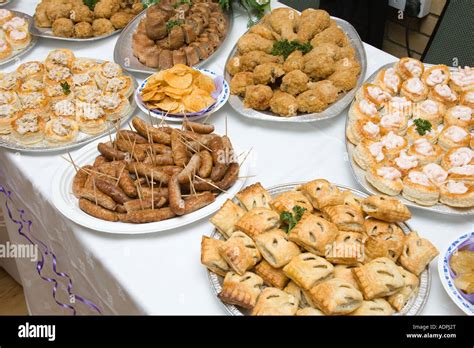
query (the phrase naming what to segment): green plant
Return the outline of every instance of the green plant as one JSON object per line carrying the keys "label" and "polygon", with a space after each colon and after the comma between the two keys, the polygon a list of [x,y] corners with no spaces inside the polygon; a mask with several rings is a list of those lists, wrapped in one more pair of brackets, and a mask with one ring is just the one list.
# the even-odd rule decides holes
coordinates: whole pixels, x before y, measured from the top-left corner
{"label": "green plant", "polygon": [[432,124],[427,120],[421,119],[418,118],[413,121],[416,127],[416,129],[419,135],[423,136],[428,132],[430,132],[432,128]]}
{"label": "green plant", "polygon": [[286,59],[287,59],[290,54],[296,50],[302,51],[304,55],[305,54],[311,51],[313,47],[310,43],[308,43],[302,44],[297,41],[289,41],[285,39],[285,40],[278,41],[274,43],[273,48],[271,54],[276,56],[281,55]]}
{"label": "green plant", "polygon": [[294,206],[292,210],[294,211],[292,213],[287,211],[281,213],[280,215],[280,219],[283,223],[287,225],[286,228],[286,232],[289,233],[297,224],[300,220],[304,213],[307,209],[300,206]]}
{"label": "green plant", "polygon": [[100,1],[98,0],[83,0],[83,3],[87,6],[88,6],[91,11],[93,11],[95,7],[95,5]]}
{"label": "green plant", "polygon": [[[249,17],[248,22],[249,27],[255,24],[262,18],[266,11],[270,10],[270,0],[236,0],[233,2],[236,2],[245,9]],[[224,10],[228,10],[232,4],[233,0],[219,0],[220,5]]]}

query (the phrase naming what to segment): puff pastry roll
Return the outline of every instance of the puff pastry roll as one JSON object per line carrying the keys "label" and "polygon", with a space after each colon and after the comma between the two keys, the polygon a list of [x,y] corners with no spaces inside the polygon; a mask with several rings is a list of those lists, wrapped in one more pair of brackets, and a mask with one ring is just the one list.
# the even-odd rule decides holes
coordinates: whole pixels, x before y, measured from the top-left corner
{"label": "puff pastry roll", "polygon": [[418,277],[411,273],[401,267],[398,267],[403,277],[405,282],[405,286],[401,290],[387,298],[388,301],[396,311],[401,311],[406,304],[409,300],[416,292],[418,288],[419,282]]}
{"label": "puff pastry roll", "polygon": [[221,232],[224,236],[228,237],[236,231],[235,225],[245,213],[246,211],[235,203],[228,199],[223,205],[210,220],[210,221],[216,228],[219,232]]}
{"label": "puff pastry roll", "polygon": [[236,197],[243,206],[243,207],[249,211],[255,208],[270,208],[269,203],[271,200],[271,196],[265,188],[259,183],[254,184],[247,187],[243,190],[236,194]]}
{"label": "puff pastry roll", "polygon": [[355,277],[353,273],[353,269],[357,267],[359,267],[363,264],[357,263],[356,264],[350,265],[341,264],[335,265],[334,270],[334,278],[343,280],[349,283],[355,288],[359,290],[359,286]]}
{"label": "puff pastry roll", "polygon": [[297,244],[306,250],[320,256],[324,256],[326,252],[326,247],[334,241],[338,233],[336,225],[324,219],[312,214],[304,214],[302,218],[289,234],[289,240]]}
{"label": "puff pastry roll", "polygon": [[220,254],[236,273],[241,275],[253,267],[261,260],[261,256],[252,239],[245,234],[239,231],[232,233],[230,238],[221,245],[218,249]]}
{"label": "puff pastry roll", "polygon": [[340,231],[336,237],[335,241],[329,245],[325,255],[327,260],[332,263],[337,264],[355,264],[364,260],[364,241],[363,234],[356,232]]}
{"label": "puff pastry roll", "polygon": [[393,315],[394,311],[388,302],[385,299],[380,298],[376,299],[363,301],[361,306],[349,315],[357,316],[368,315],[366,316],[387,315]]}
{"label": "puff pastry roll", "polygon": [[219,253],[219,249],[224,243],[224,241],[211,238],[206,236],[202,236],[201,247],[201,263],[207,267],[211,271],[221,276],[225,276],[227,272],[231,271],[231,269],[227,263],[222,257]]}
{"label": "puff pastry roll", "polygon": [[336,225],[338,229],[344,231],[365,232],[364,218],[361,212],[354,208],[350,206],[344,205],[337,205],[323,208],[322,211],[327,220],[332,221]]}
{"label": "puff pastry roll", "polygon": [[290,262],[292,258],[300,254],[301,253],[299,247],[294,243],[288,240],[288,236],[283,230],[275,229],[259,235],[255,238],[256,245],[262,256],[272,267],[279,268],[284,266]]}
{"label": "puff pastry roll", "polygon": [[364,248],[366,257],[366,261],[368,260],[375,259],[381,257],[385,257],[390,259],[395,262],[397,261],[402,252],[404,243],[404,235],[401,231],[400,234],[390,233],[380,233],[375,236],[371,236],[366,239]]}
{"label": "puff pastry roll", "polygon": [[313,288],[309,292],[312,300],[319,309],[328,315],[341,315],[350,313],[354,311],[362,305],[363,298],[362,294],[349,283],[340,279],[331,279],[321,283]]}
{"label": "puff pastry roll", "polygon": [[275,268],[270,265],[266,260],[262,260],[255,268],[255,273],[261,277],[264,281],[264,283],[270,286],[275,288],[282,289],[286,286],[289,281],[289,279],[284,273],[281,269]]}
{"label": "puff pastry roll", "polygon": [[366,228],[366,232],[367,236],[375,236],[387,233],[392,234],[400,235],[404,236],[402,229],[395,223],[390,223],[373,218],[369,218],[365,220],[364,224]]}
{"label": "puff pastry roll", "polygon": [[319,210],[327,206],[343,204],[342,203],[341,191],[337,187],[326,180],[322,179],[317,179],[302,185],[297,189],[301,191],[307,196],[314,208]]}
{"label": "puff pastry roll", "polygon": [[254,240],[258,235],[275,228],[279,228],[280,221],[278,213],[270,209],[264,208],[256,208],[244,214],[238,221],[235,226],[238,230],[242,231],[248,235]]}
{"label": "puff pastry roll", "polygon": [[357,210],[362,213],[363,213],[362,208],[362,198],[356,196],[350,191],[343,191],[342,194],[343,199],[343,203],[344,205],[349,206]]}
{"label": "puff pastry roll", "polygon": [[303,308],[299,309],[296,313],[296,316],[324,316],[324,313],[321,311],[317,309],[310,307],[305,307],[307,308]]}
{"label": "puff pastry roll", "polygon": [[362,208],[365,213],[370,216],[384,221],[391,222],[401,222],[406,221],[411,218],[411,214],[407,207],[397,199],[383,195],[372,195],[363,200],[362,204]]}
{"label": "puff pastry roll", "polygon": [[295,315],[298,309],[298,302],[292,295],[285,292],[279,289],[270,287],[264,289],[259,296],[256,304],[253,309],[251,314],[255,316],[276,315]]}
{"label": "puff pastry roll", "polygon": [[291,281],[290,281],[286,287],[285,286],[284,291],[292,295],[298,300],[299,306],[301,308],[314,307],[314,305],[312,302],[308,292],[299,287],[295,282]]}
{"label": "puff pastry roll", "polygon": [[261,288],[263,287],[263,280],[257,275],[248,271],[241,276],[234,272],[228,272],[224,279],[222,290],[219,294],[219,298],[225,303],[232,304],[245,308],[251,309],[255,306],[257,299],[261,292]]}
{"label": "puff pastry roll", "polygon": [[354,274],[357,280],[366,300],[392,295],[399,290],[405,285],[403,277],[397,265],[391,260],[383,257],[375,259],[360,267],[353,269]]}
{"label": "puff pastry roll", "polygon": [[323,258],[310,253],[303,253],[293,258],[283,269],[286,275],[291,279],[299,286],[305,290],[308,290],[318,283],[331,277],[333,272],[334,266]]}
{"label": "puff pastry roll", "polygon": [[399,259],[401,264],[405,269],[418,276],[426,267],[439,253],[437,249],[429,240],[419,237],[417,233],[412,231],[405,237],[405,241],[403,251]]}
{"label": "puff pastry roll", "polygon": [[306,211],[311,212],[313,211],[313,207],[311,203],[307,197],[302,193],[298,191],[288,191],[279,195],[273,199],[270,203],[270,207],[279,213],[286,212],[292,212],[295,206],[299,206],[306,209]]}

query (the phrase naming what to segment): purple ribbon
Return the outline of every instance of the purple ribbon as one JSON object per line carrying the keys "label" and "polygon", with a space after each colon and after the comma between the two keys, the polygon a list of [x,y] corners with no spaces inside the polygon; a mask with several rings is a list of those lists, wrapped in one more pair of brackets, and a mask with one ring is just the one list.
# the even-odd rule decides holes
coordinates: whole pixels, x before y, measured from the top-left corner
{"label": "purple ribbon", "polygon": [[[7,191],[0,183],[0,191],[6,198],[5,205],[9,219],[18,226],[18,233],[28,241],[32,245],[36,245],[40,244],[44,249],[44,255],[52,255],[53,264],[52,264],[54,273],[58,276],[68,279],[67,291],[70,297],[72,296],[101,315],[101,311],[99,307],[89,300],[79,295],[73,293],[73,287],[72,280],[67,273],[57,271],[57,259],[55,254],[51,251],[49,249],[46,244],[39,239],[33,236],[31,231],[32,221],[24,219],[25,210],[21,209],[18,209],[21,221],[15,219],[9,205],[9,201],[12,201],[11,195],[11,191]],[[54,301],[61,307],[71,310],[73,315],[77,314],[75,307],[69,304],[63,303],[57,300],[56,296],[58,285],[58,281],[54,278],[43,276],[41,272],[44,266],[45,258],[42,251],[39,247],[41,259],[36,264],[36,269],[41,279],[54,284],[52,292]],[[28,235],[24,232],[24,223],[27,225]]]}

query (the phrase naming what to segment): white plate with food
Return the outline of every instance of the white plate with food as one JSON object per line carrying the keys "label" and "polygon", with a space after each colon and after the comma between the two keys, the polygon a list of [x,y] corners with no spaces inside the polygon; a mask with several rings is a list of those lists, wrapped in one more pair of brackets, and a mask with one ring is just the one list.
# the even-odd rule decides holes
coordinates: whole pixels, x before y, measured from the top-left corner
{"label": "white plate with food", "polygon": [[297,33],[285,29],[285,20],[295,21],[300,14],[294,10],[286,8],[280,8],[274,10],[242,36],[231,51],[227,60],[225,77],[231,88],[230,104],[237,112],[246,117],[259,120],[281,122],[312,122],[338,116],[351,102],[356,90],[363,82],[367,66],[365,50],[358,34],[352,25],[342,19],[329,17],[327,11],[308,9],[303,11],[300,18],[307,18]]}
{"label": "white plate with food", "polygon": [[[193,3],[182,2],[176,6],[172,5],[175,1],[163,0],[157,4],[152,6],[139,15],[122,31],[114,50],[114,61],[129,71],[144,73],[150,73],[169,68],[176,64],[184,64],[191,66],[199,67],[207,62],[219,52],[232,27],[233,21],[232,9],[223,11],[217,1]],[[182,16],[183,11],[188,13],[183,20]],[[197,15],[198,11],[203,17]]]}
{"label": "white plate with food", "polygon": [[474,315],[474,232],[470,232],[462,235],[457,238],[445,249],[438,261],[438,270],[440,279],[446,292],[457,306],[464,312],[469,315]]}
{"label": "white plate with food", "polygon": [[[31,34],[28,29],[28,25],[33,21],[32,17],[24,13],[12,10],[0,9],[0,28],[0,38],[0,65],[3,65],[18,59],[32,49],[37,44],[37,37]],[[5,30],[6,27],[9,30]]]}
{"label": "white plate with food", "polygon": [[[133,97],[133,93],[137,86],[137,82],[133,76],[128,73],[123,73],[117,64],[88,58],[76,58],[71,50],[60,49],[51,51],[43,62],[38,61],[24,62],[13,72],[0,74],[0,84],[2,88],[0,95],[5,102],[0,109],[0,147],[19,151],[43,153],[67,150],[85,144],[106,134],[115,132],[122,125],[129,121],[137,106]],[[65,57],[64,65],[50,63],[57,57]]]}
{"label": "white plate with food", "polygon": [[[387,64],[371,75],[359,90],[349,110],[349,115],[346,121],[346,146],[353,175],[361,186],[372,194],[383,193],[397,196],[404,204],[416,208],[449,215],[474,215],[474,187],[469,179],[474,173],[474,152],[468,123],[473,119],[474,92],[461,91],[461,85],[470,73],[469,68],[457,69],[440,66],[426,65],[412,58],[404,58],[397,64]],[[446,83],[430,88],[424,81],[431,81],[428,74],[436,74],[436,71],[443,71],[448,77]],[[398,72],[405,65],[416,67],[417,71],[426,71],[420,78],[415,76],[404,80]],[[384,185],[376,171],[384,170],[399,176],[390,186]],[[391,76],[399,82],[393,85],[397,92],[388,93],[390,87],[380,85]],[[437,94],[439,87],[451,94],[456,100],[443,102],[442,96]],[[377,106],[369,91],[386,99]],[[418,87],[425,90],[421,96],[417,96],[408,89]],[[450,137],[454,137],[459,141],[455,142]]]}
{"label": "white plate with food", "polygon": [[[135,93],[135,100],[140,109],[145,113],[153,117],[173,122],[182,122],[187,119],[194,120],[205,118],[214,113],[224,106],[228,99],[230,93],[228,83],[223,79],[224,78],[209,70],[200,68],[194,68],[192,69],[210,78],[209,82],[213,81],[214,87],[212,93],[206,92],[205,95],[206,98],[212,98],[209,103],[203,104],[204,108],[198,111],[193,110],[189,110],[183,113],[175,113],[171,110],[169,105],[167,107],[169,111],[161,110],[158,108],[151,106],[147,106],[147,103],[142,100],[143,90],[147,87],[147,83],[153,78],[153,75],[144,80],[142,84],[137,89]],[[205,101],[201,98],[197,96],[194,98],[189,94],[189,102],[196,103],[196,101]],[[175,96],[174,95],[173,100],[169,99],[171,103],[176,104],[182,101]],[[171,108],[186,110],[186,103]],[[167,96],[166,92],[163,92],[163,98]],[[189,89],[189,85],[184,86]],[[174,68],[166,70],[167,72]],[[157,95],[159,93],[157,89],[156,91]],[[162,102],[161,97],[160,98],[160,102]],[[191,82],[191,88],[193,85]]]}
{"label": "white plate with food", "polygon": [[[209,237],[203,236],[201,248],[201,263],[206,266],[212,291],[230,315],[415,315],[421,312],[428,298],[431,284],[429,264],[439,252],[428,240],[420,237],[405,222],[411,216],[407,208],[394,199],[388,202],[380,199],[380,196],[369,196],[360,191],[340,185],[334,185],[323,179],[314,180],[308,183],[292,183],[279,185],[266,190],[259,183],[249,186],[237,194],[233,201],[228,201],[210,220],[216,227]],[[387,272],[391,274],[391,281],[398,278],[400,281],[398,285],[391,284],[389,294],[379,287],[376,275],[369,281],[366,280],[367,273],[377,262],[392,269],[380,270],[380,274]],[[327,292],[317,290],[318,286],[327,281],[329,290],[341,286],[352,290],[344,295],[351,304],[327,300]],[[357,217],[360,226],[351,225],[351,229],[365,232],[346,232],[343,229],[344,222],[337,218],[347,213]],[[414,261],[406,250],[409,248],[422,247],[425,257],[423,260]],[[291,296],[273,308],[267,301],[270,297],[281,298]],[[346,202],[336,206],[324,207],[309,214],[307,210],[324,204]],[[232,248],[240,249],[239,257],[229,257]],[[303,261],[311,262],[306,274]],[[401,290],[393,291],[392,285]],[[348,309],[357,302],[356,308]],[[332,284],[335,282],[344,282],[344,284]],[[266,219],[258,219],[258,215]]]}
{"label": "white plate with food", "polygon": [[0,7],[6,6],[7,5],[13,1],[14,0],[1,0],[0,3]]}
{"label": "white plate with food", "polygon": [[[141,158],[140,151],[150,146],[149,142],[143,140],[146,136],[155,137],[157,127],[149,128],[143,120],[133,119],[133,127],[141,129],[140,134],[127,130],[120,131],[112,147],[109,138],[105,137],[84,147],[73,156],[73,164],[65,162],[58,171],[54,179],[53,192],[53,203],[62,214],[71,220],[85,227],[102,232],[121,234],[142,234],[169,230],[190,224],[215,212],[225,200],[235,195],[245,183],[249,165],[245,159],[247,154],[235,152],[232,158],[233,162],[220,167],[209,152],[210,160],[202,159],[199,171],[188,169],[197,163],[193,155],[186,166],[177,169],[169,163],[178,162],[177,157],[173,158],[172,153],[178,154],[182,148],[172,152],[168,146],[152,142],[151,150]],[[220,180],[202,179],[196,173],[206,177],[213,177],[214,169],[217,173],[222,169]],[[123,158],[123,161],[105,161],[96,157],[101,154],[110,158]],[[109,167],[124,164],[119,173],[110,174]],[[76,178],[76,168],[87,177],[91,173],[89,181]],[[111,187],[102,181],[108,181],[114,175],[121,178],[117,181]],[[200,128],[202,124],[189,123],[193,129]],[[192,133],[187,130],[181,133],[185,137]],[[79,169],[94,162],[96,166]],[[189,170],[188,176],[182,178],[177,173],[184,175]],[[146,171],[151,166],[158,170]],[[154,161],[167,165],[155,167],[158,163]],[[179,190],[179,199],[174,197]],[[105,197],[103,191],[112,196]],[[209,172],[203,175],[201,170]],[[189,147],[196,143],[189,142]],[[80,189],[75,189],[80,182]],[[103,185],[110,187],[104,190]],[[173,175],[177,175],[176,182]],[[183,210],[175,214],[176,210]],[[108,173],[103,176],[99,173]],[[190,186],[189,179],[193,182]],[[139,158],[143,161],[138,163]]]}

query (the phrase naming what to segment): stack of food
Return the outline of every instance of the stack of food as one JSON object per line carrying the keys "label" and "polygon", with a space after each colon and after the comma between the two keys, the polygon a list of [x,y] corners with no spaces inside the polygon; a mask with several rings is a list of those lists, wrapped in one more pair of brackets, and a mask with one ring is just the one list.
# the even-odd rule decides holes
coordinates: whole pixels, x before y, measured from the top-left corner
{"label": "stack of food", "polygon": [[23,18],[17,16],[11,11],[4,9],[0,9],[0,60],[3,60],[11,56],[16,52],[25,48],[30,43],[31,39],[28,28],[29,24],[28,21]]}
{"label": "stack of food", "polygon": [[259,183],[250,186],[236,195],[236,202],[228,200],[210,220],[225,240],[203,237],[201,247],[201,262],[211,271],[224,278],[219,297],[223,302],[251,310],[253,315],[388,315],[402,310],[410,299],[417,294],[420,275],[439,252],[428,240],[420,237],[413,231],[405,235],[398,223],[408,220],[411,216],[408,208],[396,199],[386,196],[371,196],[363,199],[348,191],[344,191],[322,178],[299,186],[295,190],[282,193],[273,198]]}
{"label": "stack of food", "polygon": [[184,131],[163,125],[155,127],[136,117],[132,122],[136,131],[119,130],[113,142],[101,143],[97,146],[100,153],[92,165],[86,165],[78,170],[73,182],[73,193],[79,200],[79,207],[86,213],[99,219],[115,222],[136,223],[156,222],[191,213],[214,202],[216,196],[233,186],[238,178],[240,167],[236,160],[230,140],[227,136],[220,136],[214,133],[214,127],[210,125],[184,121]]}
{"label": "stack of food", "polygon": [[177,64],[184,64],[192,66],[209,57],[221,44],[227,33],[228,27],[228,21],[218,1],[210,0],[162,0],[155,5],[148,8],[146,12],[146,16],[139,24],[133,36],[133,53],[142,64],[152,68],[167,69]]}
{"label": "stack of food", "polygon": [[330,17],[328,13],[322,10],[307,9],[300,14],[294,10],[286,8],[280,8],[274,10],[240,38],[237,44],[237,54],[227,62],[227,70],[232,77],[231,84],[231,93],[243,97],[245,107],[257,110],[269,110],[280,116],[294,116],[298,113],[320,113],[338,100],[341,93],[352,89],[356,86],[361,67],[355,56],[355,52],[346,35]]}
{"label": "stack of food", "polygon": [[140,92],[141,98],[149,110],[156,109],[172,114],[184,114],[195,113],[205,109],[215,103],[215,99],[211,95],[216,89],[213,79],[204,74],[199,71],[182,64],[177,64],[173,68],[161,71],[148,78],[146,84]]}
{"label": "stack of food", "polygon": [[78,38],[86,38],[102,36],[123,28],[139,13],[143,10],[143,6],[140,0],[43,0],[37,5],[34,18],[36,26],[40,28],[51,28],[54,35],[59,37]]}
{"label": "stack of food", "polygon": [[94,135],[103,132],[111,125],[109,121],[119,120],[130,112],[130,105],[128,97],[133,93],[133,82],[130,76],[124,76],[121,69],[117,64],[110,62],[99,63],[95,60],[86,58],[76,58],[71,50],[58,49],[50,52],[44,62],[36,61],[26,62],[20,65],[15,72],[7,73],[0,73],[0,134],[9,134],[15,140],[24,145],[32,145],[45,140],[51,146],[73,142],[80,131],[87,134]]}
{"label": "stack of food", "polygon": [[366,180],[380,191],[389,195],[401,194],[407,199],[421,205],[430,206],[440,202],[453,207],[474,207],[474,141],[471,133],[474,128],[473,108],[474,104],[474,70],[468,67],[455,69],[451,71],[445,65],[425,66],[419,61],[412,58],[403,58],[392,67],[380,70],[374,81],[364,84],[356,94],[356,99],[350,110],[346,137],[355,145],[353,159],[366,173]]}

